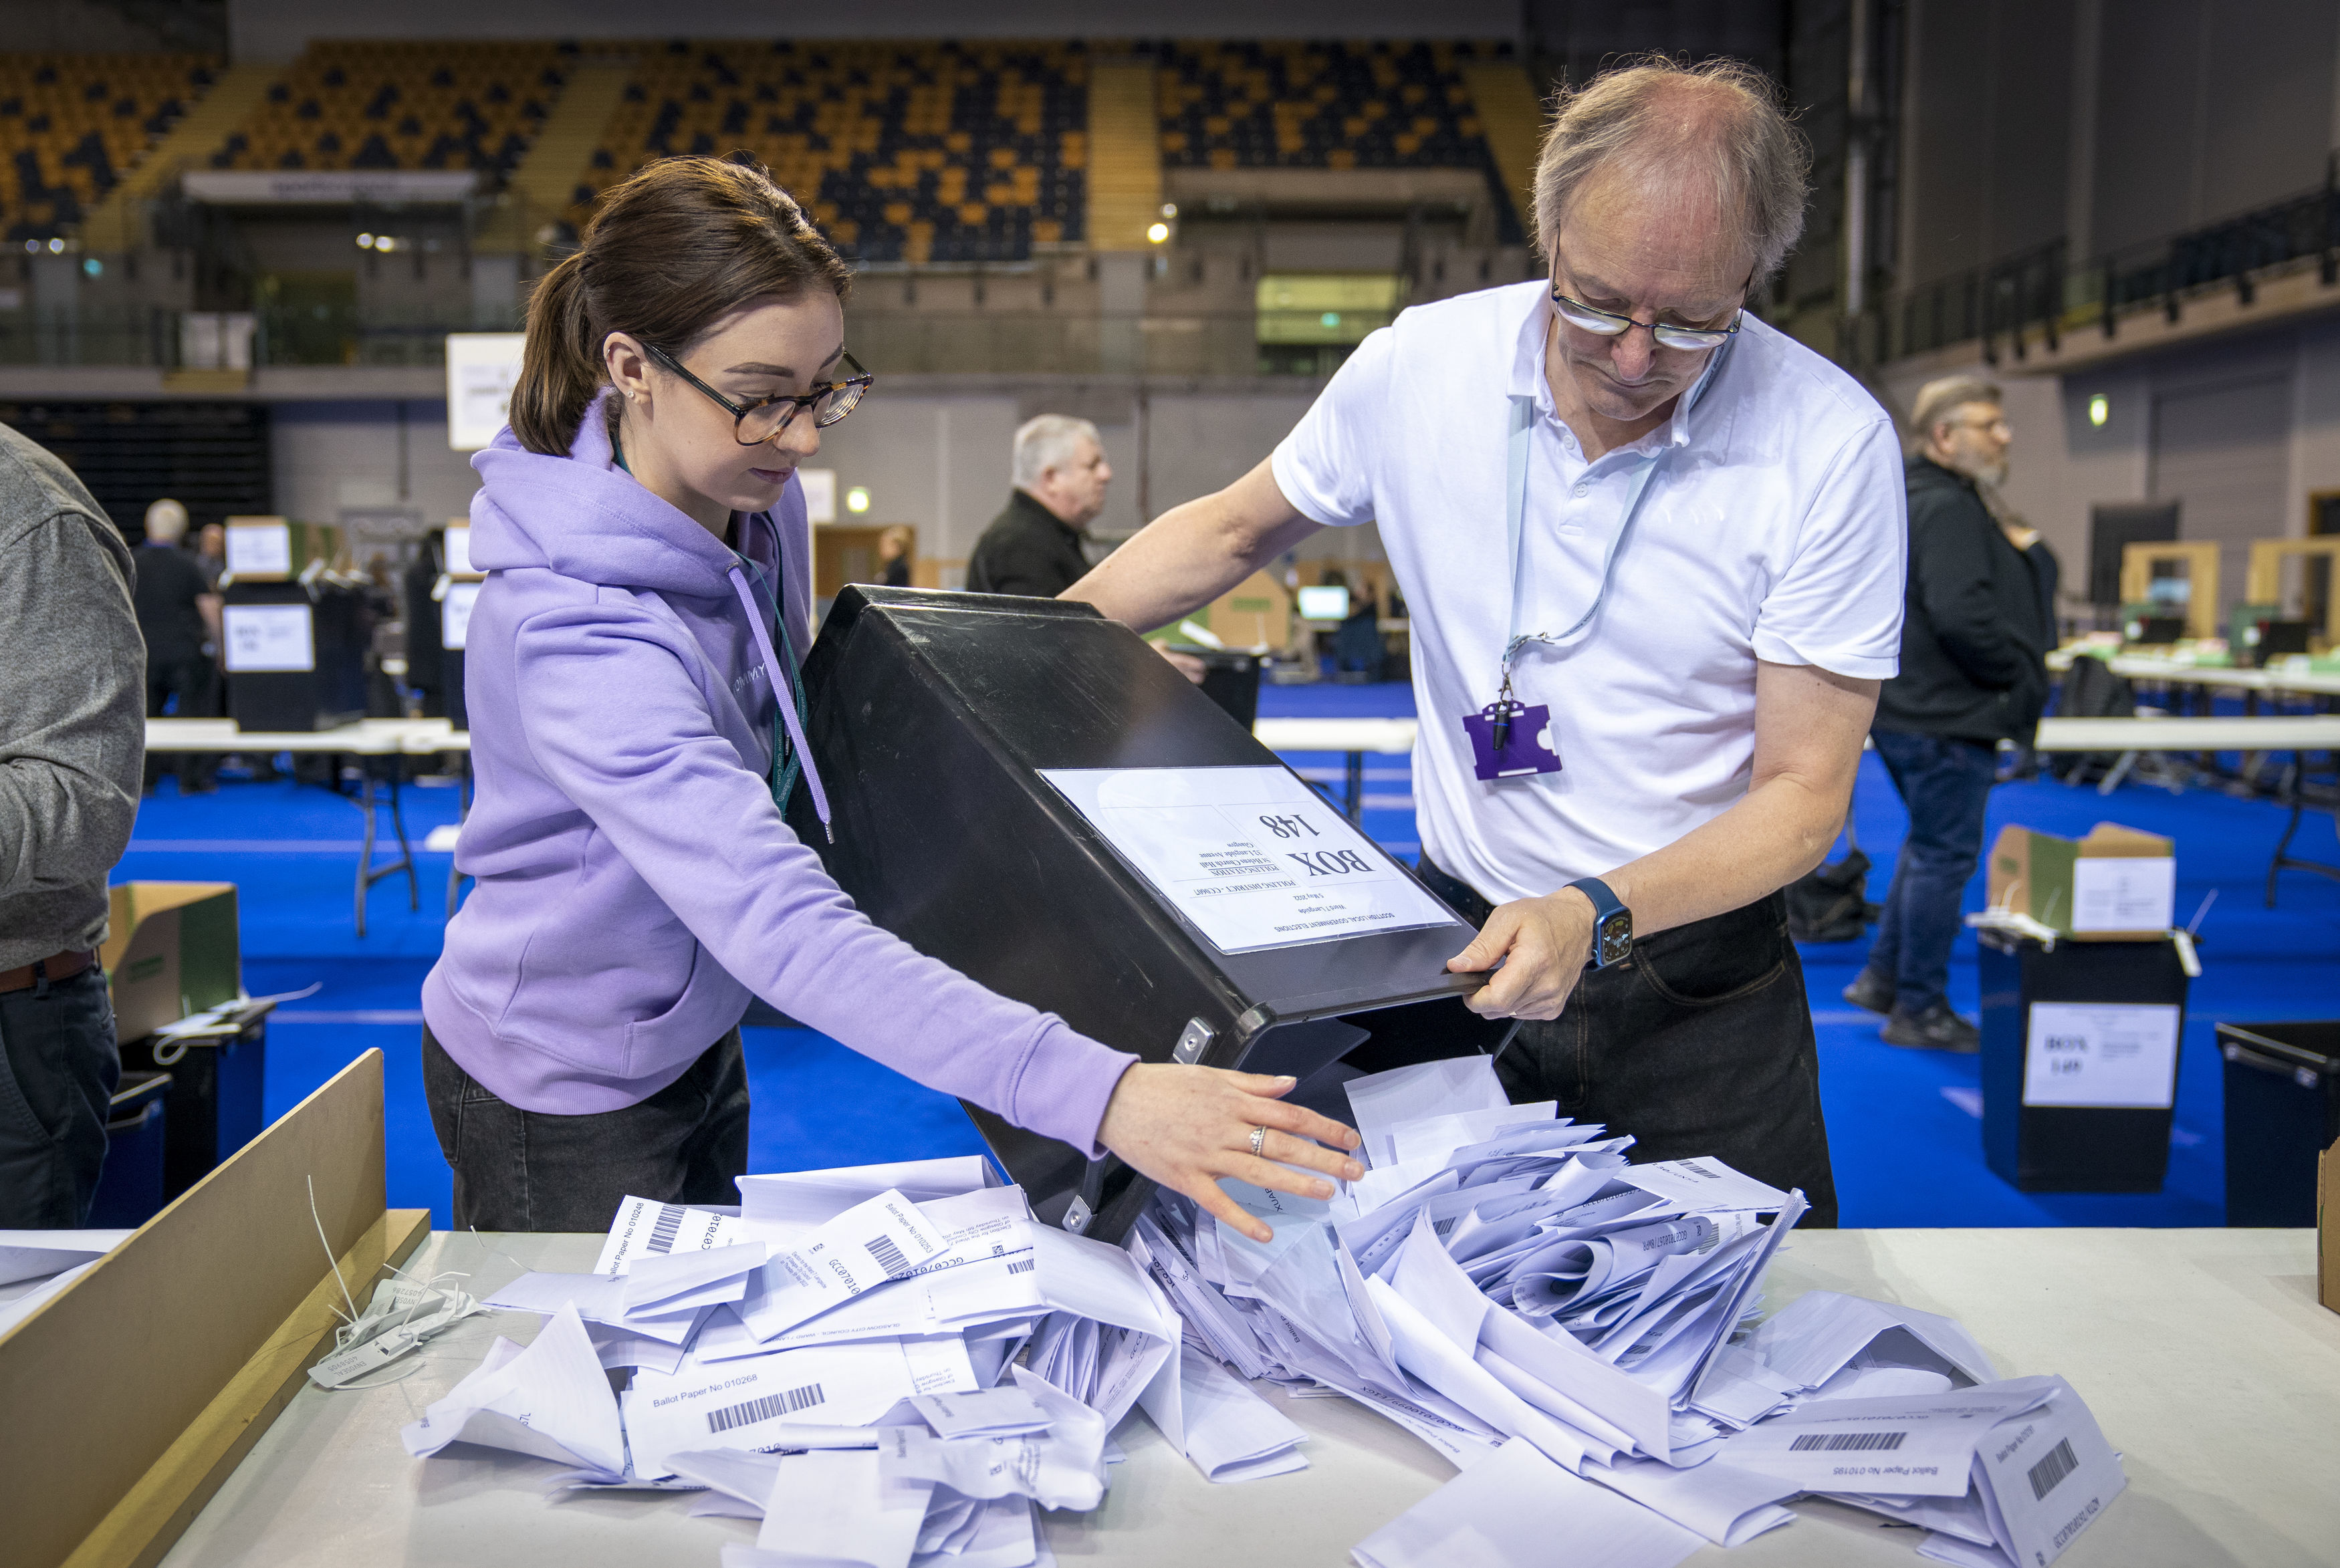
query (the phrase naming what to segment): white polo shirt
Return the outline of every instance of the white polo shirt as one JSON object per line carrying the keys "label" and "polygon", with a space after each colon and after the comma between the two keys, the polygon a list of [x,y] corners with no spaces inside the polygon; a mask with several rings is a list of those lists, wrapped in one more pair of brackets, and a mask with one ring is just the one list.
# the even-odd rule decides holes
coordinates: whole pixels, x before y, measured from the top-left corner
{"label": "white polo shirt", "polygon": [[[1548,285],[1533,281],[1411,309],[1365,340],[1272,458],[1273,473],[1288,501],[1314,522],[1344,527],[1375,519],[1411,616],[1413,680],[1421,726],[1413,764],[1423,848],[1439,865],[1496,902],[1542,895],[1667,845],[1740,800],[1751,780],[1758,660],[1880,680],[1897,673],[1907,531],[1901,451],[1889,417],[1849,375],[1750,315],[1665,426],[1591,464],[1555,412],[1543,369]],[[1562,762],[1560,773],[1481,783],[1461,719],[1496,700],[1514,584],[1505,504],[1512,398],[1533,398],[1521,548],[1518,632],[1563,633],[1591,607],[1639,470],[1651,470],[1597,616],[1562,645],[1530,643],[1513,664],[1515,695],[1552,708],[1548,743]]]}

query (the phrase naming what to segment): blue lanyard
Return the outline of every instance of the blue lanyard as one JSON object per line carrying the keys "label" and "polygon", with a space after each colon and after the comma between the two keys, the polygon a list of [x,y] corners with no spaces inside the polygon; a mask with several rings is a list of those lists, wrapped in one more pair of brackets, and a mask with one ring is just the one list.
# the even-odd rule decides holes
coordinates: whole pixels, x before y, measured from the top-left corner
{"label": "blue lanyard", "polygon": [[1575,623],[1559,633],[1533,632],[1523,635],[1518,630],[1521,590],[1527,575],[1522,553],[1529,462],[1537,411],[1535,397],[1513,395],[1509,399],[1507,464],[1507,531],[1512,567],[1512,585],[1499,700],[1509,700],[1512,694],[1512,666],[1522,647],[1535,642],[1555,645],[1574,636],[1592,621],[1605,598],[1616,560],[1651,480],[1666,456],[1664,450],[1646,460],[1631,479],[1621,522],[1609,547],[1593,602]]}
{"label": "blue lanyard", "polygon": [[784,728],[783,701],[794,706],[799,725],[808,723],[808,706],[785,620],[758,566],[740,552],[734,551],[754,587],[758,611],[768,609],[779,637],[778,654],[789,691],[784,695],[774,683],[774,705],[770,724],[771,767],[768,776],[774,803],[784,812],[801,769],[801,760]]}

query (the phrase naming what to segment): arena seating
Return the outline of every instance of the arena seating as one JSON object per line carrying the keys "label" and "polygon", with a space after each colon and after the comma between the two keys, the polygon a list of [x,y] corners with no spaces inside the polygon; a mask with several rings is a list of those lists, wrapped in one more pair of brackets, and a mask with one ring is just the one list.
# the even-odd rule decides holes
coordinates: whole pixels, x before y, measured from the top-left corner
{"label": "arena seating", "polygon": [[580,225],[599,193],[650,159],[674,153],[749,152],[761,159],[847,251],[868,261],[1004,261],[1027,259],[1033,247],[1083,238],[1086,54],[1081,44],[984,42],[925,44],[677,43],[644,57],[569,212]]}
{"label": "arena seating", "polygon": [[131,166],[205,90],[221,63],[213,56],[183,54],[0,54],[0,143],[7,153],[0,167],[0,237],[15,242],[46,239],[79,222]]}
{"label": "arena seating", "polygon": [[1476,167],[1484,163],[1485,148],[1459,64],[1509,56],[1509,45],[1436,43],[1308,42],[1165,43],[1147,46],[1158,60],[1164,163],[1170,167]]}
{"label": "arena seating", "polygon": [[221,169],[471,169],[501,180],[515,167],[563,84],[562,59],[575,46],[544,43],[340,42],[312,44],[210,161]]}

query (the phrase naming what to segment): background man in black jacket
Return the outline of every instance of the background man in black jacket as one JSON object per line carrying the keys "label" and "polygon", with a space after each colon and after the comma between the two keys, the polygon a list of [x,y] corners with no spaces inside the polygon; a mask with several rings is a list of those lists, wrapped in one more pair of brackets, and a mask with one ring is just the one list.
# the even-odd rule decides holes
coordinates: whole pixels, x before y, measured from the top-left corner
{"label": "background man in black jacket", "polygon": [[1086,525],[1101,512],[1112,475],[1095,426],[1088,420],[1059,415],[1040,415],[1020,426],[1015,436],[1012,462],[1013,494],[1006,509],[988,525],[967,561],[966,587],[972,592],[1055,597],[1086,575],[1090,567],[1083,549]]}
{"label": "background man in black jacket", "polygon": [[1996,386],[1974,378],[1950,378],[1922,387],[1912,415],[1920,443],[1906,467],[1910,540],[1900,674],[1883,685],[1871,737],[1909,812],[1910,823],[1865,971],[1842,994],[1855,1005],[1888,1015],[1881,1037],[1892,1044],[1972,1052],[1979,1042],[1977,1027],[1951,1011],[1945,995],[1949,950],[1960,926],[1963,892],[1977,866],[1999,739],[2029,745],[2047,696],[2044,655],[2053,645],[2052,582],[2041,578],[2054,565],[2028,528],[2023,544],[2002,522],[1992,505],[2012,440]]}

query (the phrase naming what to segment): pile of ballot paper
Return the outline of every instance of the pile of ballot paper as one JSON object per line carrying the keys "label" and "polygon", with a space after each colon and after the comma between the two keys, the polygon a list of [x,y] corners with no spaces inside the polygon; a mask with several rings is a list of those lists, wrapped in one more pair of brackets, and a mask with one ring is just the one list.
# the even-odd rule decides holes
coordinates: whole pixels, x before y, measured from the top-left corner
{"label": "pile of ballot paper", "polygon": [[5,1333],[76,1280],[107,1253],[134,1233],[129,1229],[104,1228],[100,1229],[45,1230],[0,1229],[0,1336]]}
{"label": "pile of ballot paper", "polygon": [[1264,1401],[1207,1357],[1181,1356],[1181,1326],[1167,1302],[1126,1252],[1034,1223],[1021,1188],[1000,1186],[987,1161],[971,1158],[743,1178],[738,1213],[628,1199],[590,1274],[526,1274],[485,1297],[487,1307],[539,1312],[547,1321],[526,1348],[499,1338],[481,1366],[403,1431],[409,1453],[428,1457],[457,1440],[512,1450],[560,1464],[560,1486],[698,1491],[695,1512],[763,1519],[756,1548],[727,1547],[730,1568],[814,1562],[1021,1568],[1039,1555],[1033,1508],[1094,1509],[1104,1494],[1110,1430],[1142,1399],[1175,1435],[1190,1427],[1205,1455],[1215,1435],[1255,1412],[1289,1429]]}
{"label": "pile of ballot paper", "polygon": [[1355,1548],[1366,1568],[1451,1563],[1612,1564],[1665,1568],[1708,1542],[1730,1546],[1792,1520],[1784,1501],[1821,1494],[1929,1531],[1922,1552],[1944,1562],[2043,1568],[2124,1485],[2118,1464],[2076,1392],[2055,1377],[2000,1381],[1982,1350],[1949,1318],[1818,1291],[1754,1328],[1764,1272],[1805,1203],[1708,1158],[1630,1164],[1630,1139],[1555,1117],[1555,1104],[1508,1104],[1487,1058],[1471,1056],[1356,1079],[1345,1086],[1369,1174],[1326,1202],[1225,1182],[1235,1201],[1270,1225],[1274,1239],[1255,1244],[1178,1196],[1160,1194],[1126,1244],[1180,1315],[1187,1350],[1299,1393],[1340,1393],[1376,1410],[1448,1456],[1463,1474]]}

